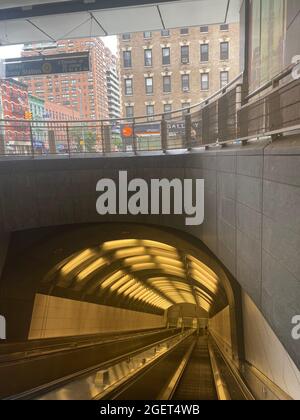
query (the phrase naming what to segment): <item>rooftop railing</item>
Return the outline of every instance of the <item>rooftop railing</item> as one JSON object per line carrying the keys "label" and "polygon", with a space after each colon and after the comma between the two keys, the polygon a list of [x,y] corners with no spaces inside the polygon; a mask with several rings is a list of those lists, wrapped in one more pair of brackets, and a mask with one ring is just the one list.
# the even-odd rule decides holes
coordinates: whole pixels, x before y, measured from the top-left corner
{"label": "rooftop railing", "polygon": [[174,150],[190,150],[203,147],[214,147],[234,143],[243,143],[268,137],[272,139],[300,130],[300,79],[296,80],[292,78],[293,67],[291,67],[246,97],[242,74],[225,87],[197,105],[167,113],[121,119],[74,121],[50,121],[0,120],[0,155],[5,156],[15,155],[35,157],[57,155],[74,156],[90,154],[112,155],[116,153],[166,152]]}

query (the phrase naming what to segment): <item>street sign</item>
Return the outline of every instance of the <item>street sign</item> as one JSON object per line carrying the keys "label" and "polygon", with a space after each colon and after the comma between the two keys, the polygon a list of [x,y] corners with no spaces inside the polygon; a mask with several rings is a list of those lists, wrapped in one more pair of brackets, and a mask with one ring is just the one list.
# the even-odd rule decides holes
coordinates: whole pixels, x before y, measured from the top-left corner
{"label": "street sign", "polygon": [[8,78],[13,77],[20,77],[38,75],[62,74],[66,73],[89,72],[90,70],[90,56],[89,52],[78,52],[80,53],[60,54],[43,56],[23,57],[12,59],[8,59],[4,61],[4,77]]}
{"label": "street sign", "polygon": [[132,126],[129,126],[127,125],[122,128],[122,136],[126,138],[128,138],[133,136],[133,130]]}

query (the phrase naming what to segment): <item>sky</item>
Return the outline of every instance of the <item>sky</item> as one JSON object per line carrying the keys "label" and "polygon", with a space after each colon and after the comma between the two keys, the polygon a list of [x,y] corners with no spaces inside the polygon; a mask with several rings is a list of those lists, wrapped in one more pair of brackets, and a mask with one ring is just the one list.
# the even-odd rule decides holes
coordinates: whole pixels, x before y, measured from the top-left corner
{"label": "sky", "polygon": [[[0,59],[13,58],[19,57],[21,54],[21,50],[22,52],[23,45],[16,45],[12,46],[6,46],[0,47]],[[117,36],[106,36],[108,37],[103,37],[102,39],[106,46],[115,54],[117,53]]]}

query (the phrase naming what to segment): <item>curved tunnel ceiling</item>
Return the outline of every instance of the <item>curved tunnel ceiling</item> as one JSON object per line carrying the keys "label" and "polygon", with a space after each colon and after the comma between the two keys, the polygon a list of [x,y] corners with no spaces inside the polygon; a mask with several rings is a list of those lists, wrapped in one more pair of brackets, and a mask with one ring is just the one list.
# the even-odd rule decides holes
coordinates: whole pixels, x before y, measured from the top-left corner
{"label": "curved tunnel ceiling", "polygon": [[94,301],[103,304],[125,307],[135,310],[153,313],[160,313],[177,304],[188,303],[196,305],[210,313],[216,299],[226,301],[226,296],[219,278],[211,269],[198,259],[188,253],[162,242],[144,239],[121,239],[106,242],[94,247],[84,249],[64,260],[48,273],[44,280],[44,284],[48,284],[60,289],[66,289],[70,294],[75,293],[80,295],[83,300],[88,300],[92,296]]}

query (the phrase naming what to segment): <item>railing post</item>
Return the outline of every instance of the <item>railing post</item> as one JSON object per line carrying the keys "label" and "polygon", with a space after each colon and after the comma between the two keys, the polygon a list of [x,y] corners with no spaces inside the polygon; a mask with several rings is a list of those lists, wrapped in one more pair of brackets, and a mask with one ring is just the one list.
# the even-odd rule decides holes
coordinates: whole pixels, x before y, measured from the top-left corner
{"label": "railing post", "polygon": [[4,125],[3,127],[1,122],[0,129],[0,155],[4,155],[6,154],[5,147],[5,138],[4,134],[5,130]]}
{"label": "railing post", "polygon": [[70,140],[69,129],[69,124],[70,123],[66,122],[66,131],[67,137],[68,153],[70,159],[71,156]]}
{"label": "railing post", "polygon": [[185,149],[186,147],[188,151],[191,151],[192,147],[191,142],[191,135],[192,125],[190,109],[187,110],[187,114],[185,117],[185,136],[184,143]]}
{"label": "railing post", "polygon": [[101,136],[102,152],[103,156],[105,155],[105,151],[104,136],[104,128],[103,121],[101,121]]}
{"label": "railing post", "polygon": [[32,124],[30,120],[29,122],[30,138],[31,143],[31,147],[32,157],[34,157],[34,142],[33,135]]}
{"label": "railing post", "polygon": [[102,124],[102,128],[103,138],[102,142],[103,146],[103,150],[104,154],[112,152],[111,151],[111,129],[110,125],[106,125]]}
{"label": "railing post", "polygon": [[[266,102],[265,109],[266,114],[265,119],[265,131],[273,131],[283,126],[282,115],[280,111],[281,107],[280,95],[278,89],[280,86],[280,80],[275,79],[272,84],[272,88],[273,92],[265,98],[265,104]],[[282,137],[282,133],[280,134],[272,134],[272,142]],[[267,121],[269,126],[267,127]],[[268,115],[268,120],[266,119]]]}
{"label": "railing post", "polygon": [[235,128],[236,138],[240,137],[239,122],[239,114],[241,109],[243,97],[243,85],[239,84],[236,87],[236,91],[235,98],[236,96],[235,115]]}
{"label": "railing post", "polygon": [[132,129],[133,127],[132,133],[133,131],[133,149],[134,155],[137,155],[137,142],[135,130],[135,118],[133,121],[133,125]]}
{"label": "railing post", "polygon": [[162,116],[161,125],[161,144],[163,153],[167,153],[166,152],[168,148],[168,129],[167,122],[165,118],[165,117],[164,113]]}

